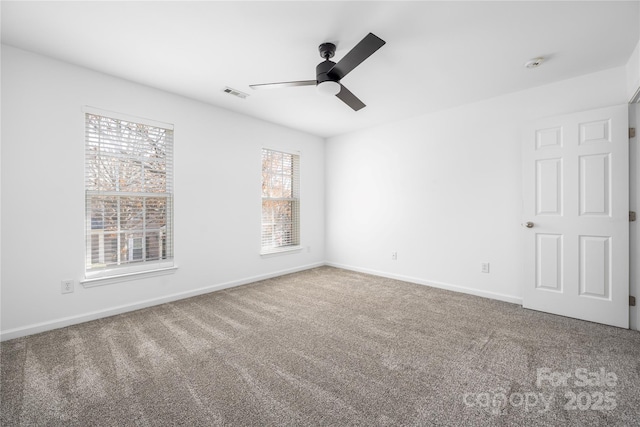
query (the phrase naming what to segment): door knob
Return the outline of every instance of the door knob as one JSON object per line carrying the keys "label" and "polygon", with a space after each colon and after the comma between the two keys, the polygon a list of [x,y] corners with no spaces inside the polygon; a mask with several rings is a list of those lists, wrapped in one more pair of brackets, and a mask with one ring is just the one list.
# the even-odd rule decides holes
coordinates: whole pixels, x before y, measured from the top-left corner
{"label": "door knob", "polygon": [[525,222],[527,223],[523,224],[526,228],[532,228],[534,227],[534,223],[532,222]]}

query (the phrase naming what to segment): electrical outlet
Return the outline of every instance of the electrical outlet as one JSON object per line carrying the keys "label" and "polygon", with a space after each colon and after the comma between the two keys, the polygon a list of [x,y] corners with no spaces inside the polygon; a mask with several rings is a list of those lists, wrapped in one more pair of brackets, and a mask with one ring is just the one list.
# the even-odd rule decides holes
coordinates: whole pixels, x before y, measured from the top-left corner
{"label": "electrical outlet", "polygon": [[397,261],[397,252],[392,252],[391,257],[391,259],[395,261],[396,259]]}
{"label": "electrical outlet", "polygon": [[481,266],[481,272],[484,273],[489,273],[490,271],[490,264],[488,263],[482,263]]}
{"label": "electrical outlet", "polygon": [[72,280],[63,280],[61,283],[61,293],[65,294],[66,293],[70,293],[74,292],[74,281]]}

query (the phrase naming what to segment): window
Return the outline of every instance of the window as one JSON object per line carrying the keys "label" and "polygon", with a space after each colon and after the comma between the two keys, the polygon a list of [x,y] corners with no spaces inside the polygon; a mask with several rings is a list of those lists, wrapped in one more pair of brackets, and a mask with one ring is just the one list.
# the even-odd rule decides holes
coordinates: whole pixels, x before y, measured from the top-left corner
{"label": "window", "polygon": [[300,241],[300,219],[299,180],[299,155],[266,149],[262,149],[262,238],[261,253],[265,254],[290,250],[299,249]]}
{"label": "window", "polygon": [[86,237],[86,275],[88,279],[94,277],[109,277],[129,273],[151,271],[173,266],[173,199],[172,174],[173,126],[141,119],[127,118],[116,113],[96,112],[85,108],[85,149]]}

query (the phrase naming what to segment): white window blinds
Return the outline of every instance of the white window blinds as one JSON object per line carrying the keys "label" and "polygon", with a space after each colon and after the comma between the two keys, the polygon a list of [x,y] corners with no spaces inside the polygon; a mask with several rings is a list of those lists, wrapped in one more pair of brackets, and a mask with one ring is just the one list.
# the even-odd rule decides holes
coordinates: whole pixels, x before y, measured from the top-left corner
{"label": "white window blinds", "polygon": [[86,240],[86,272],[88,277],[96,273],[107,276],[136,271],[144,271],[173,265],[173,129],[171,125],[157,126],[132,120],[85,112],[85,144]]}
{"label": "white window blinds", "polygon": [[262,149],[262,226],[261,253],[265,254],[297,248],[300,244],[300,211],[299,168],[300,160],[299,155],[266,149]]}

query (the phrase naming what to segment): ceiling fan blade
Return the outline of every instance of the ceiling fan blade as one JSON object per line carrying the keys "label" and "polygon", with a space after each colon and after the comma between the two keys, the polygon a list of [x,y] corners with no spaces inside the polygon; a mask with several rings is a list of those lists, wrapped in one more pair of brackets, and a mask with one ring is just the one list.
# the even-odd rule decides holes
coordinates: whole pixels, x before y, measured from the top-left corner
{"label": "ceiling fan blade", "polygon": [[370,32],[327,73],[332,79],[340,80],[385,44],[386,42]]}
{"label": "ceiling fan blade", "polygon": [[355,111],[357,111],[367,106],[351,92],[343,85],[341,85],[341,90],[336,96]]}
{"label": "ceiling fan blade", "polygon": [[308,80],[304,81],[283,82],[273,83],[249,85],[252,89],[261,89],[282,88],[287,87],[306,86],[315,85],[317,84],[316,80]]}

